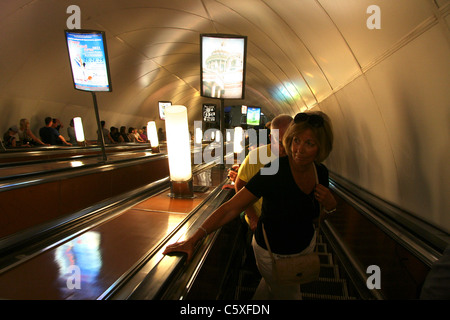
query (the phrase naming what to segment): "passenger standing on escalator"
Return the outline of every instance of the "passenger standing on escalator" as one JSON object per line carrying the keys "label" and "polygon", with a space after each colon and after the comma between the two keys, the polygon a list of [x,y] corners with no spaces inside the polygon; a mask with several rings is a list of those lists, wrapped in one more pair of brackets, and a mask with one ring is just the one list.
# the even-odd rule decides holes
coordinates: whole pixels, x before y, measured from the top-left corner
{"label": "passenger standing on escalator", "polygon": [[119,134],[120,134],[119,138],[119,142],[130,142],[129,137],[128,139],[128,134],[126,132],[126,128],[125,126],[121,126],[120,129]]}
{"label": "passenger standing on escalator", "polygon": [[40,129],[39,132],[41,139],[45,144],[54,145],[61,144],[61,143],[65,145],[72,145],[71,143],[67,142],[63,136],[53,127],[53,119],[50,117],[46,117],[45,120],[45,126]]}
{"label": "passenger standing on escalator", "polygon": [[30,147],[30,145],[21,145],[21,144],[17,142],[16,136],[18,133],[18,129],[16,125],[13,125],[5,132],[3,136],[3,140],[5,147],[17,147],[21,146],[26,147]]}
{"label": "passenger standing on escalator", "polygon": [[19,139],[23,146],[27,144],[31,146],[36,145],[47,145],[34,135],[30,128],[30,121],[24,118],[20,120],[19,125],[20,126],[18,134],[19,135]]}
{"label": "passenger standing on escalator", "polygon": [[[324,209],[325,214],[335,212],[337,203],[328,187],[328,170],[321,162],[327,158],[332,149],[333,137],[331,123],[328,117],[322,112],[298,113],[284,135],[283,143],[287,156],[279,159],[279,169],[274,175],[264,175],[259,172],[231,199],[214,211],[191,237],[185,241],[168,246],[164,253],[177,252],[186,252],[190,260],[196,244],[209,233],[217,229],[236,218],[239,214],[258,199],[263,197],[262,211],[253,240],[253,247],[258,268],[263,278],[255,294],[254,299],[301,299],[300,285],[289,286],[283,285],[272,278],[272,261],[265,244],[262,229],[263,223],[273,252],[278,257],[311,253],[315,247],[316,236],[313,222],[319,215],[320,204]],[[316,185],[316,171],[319,183]]]}
{"label": "passenger standing on escalator", "polygon": [[[286,114],[276,116],[271,122],[270,127],[271,130],[278,130],[278,135],[274,134],[269,134],[269,144],[261,146],[249,152],[241,165],[234,165],[229,173],[230,179],[235,182],[235,191],[237,192],[245,186],[256,173],[260,172],[260,169],[276,158],[286,156],[282,141],[284,134],[292,121],[292,117]],[[256,203],[248,207],[243,217],[253,233],[257,226],[258,220],[261,214],[262,198],[260,198]],[[274,151],[272,154],[272,148]]]}

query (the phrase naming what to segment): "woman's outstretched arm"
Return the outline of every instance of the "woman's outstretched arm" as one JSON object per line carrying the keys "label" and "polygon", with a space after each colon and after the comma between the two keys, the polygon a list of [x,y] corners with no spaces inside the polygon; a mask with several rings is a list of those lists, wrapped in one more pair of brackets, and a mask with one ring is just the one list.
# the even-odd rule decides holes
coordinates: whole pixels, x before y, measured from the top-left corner
{"label": "woman's outstretched arm", "polygon": [[235,218],[250,205],[254,203],[258,198],[244,187],[232,198],[218,208],[210,215],[190,238],[185,241],[175,243],[171,245],[167,246],[163,254],[167,254],[173,252],[184,252],[188,254],[188,262],[191,258],[196,244],[208,234],[223,226]]}

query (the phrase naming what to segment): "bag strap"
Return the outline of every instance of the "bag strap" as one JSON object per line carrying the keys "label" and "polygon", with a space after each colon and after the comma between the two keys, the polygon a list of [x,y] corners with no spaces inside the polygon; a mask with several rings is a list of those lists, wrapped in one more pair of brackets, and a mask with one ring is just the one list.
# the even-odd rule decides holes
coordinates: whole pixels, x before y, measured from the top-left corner
{"label": "bag strap", "polygon": [[262,229],[265,242],[267,248],[270,254],[272,261],[275,262],[275,259],[271,250],[268,240],[266,232],[264,226],[263,222],[262,225]]}
{"label": "bag strap", "polygon": [[[275,259],[270,247],[267,236],[264,226],[263,222],[262,225],[262,229],[265,242],[267,248],[270,254],[272,261],[274,261],[275,263]],[[320,217],[322,210],[322,205],[320,203],[319,212],[318,227],[316,236],[318,236],[320,232],[320,227],[321,221]],[[314,170],[315,176],[316,184],[319,184],[318,176],[315,163],[313,163]],[[315,249],[314,251],[316,251],[317,247],[317,245]]]}
{"label": "bag strap", "polygon": [[[320,202],[319,205],[319,212],[318,225],[317,234],[319,234],[320,233],[321,223],[322,204]],[[319,181],[317,172],[315,163],[313,163],[315,176],[316,182],[316,184],[319,184]]]}

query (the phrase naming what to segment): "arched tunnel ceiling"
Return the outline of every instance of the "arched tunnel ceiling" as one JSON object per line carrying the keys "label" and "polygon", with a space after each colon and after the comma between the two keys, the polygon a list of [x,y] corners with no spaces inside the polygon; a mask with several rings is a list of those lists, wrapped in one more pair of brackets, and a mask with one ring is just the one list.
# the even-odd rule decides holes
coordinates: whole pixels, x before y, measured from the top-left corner
{"label": "arched tunnel ceiling", "polygon": [[[199,34],[204,33],[227,33],[248,36],[246,87],[245,101],[226,101],[227,104],[260,105],[269,117],[283,112],[291,114],[314,106],[359,75],[403,37],[433,14],[431,5],[423,0],[376,1],[388,14],[383,15],[383,28],[374,32],[366,27],[367,8],[374,0],[283,0],[279,1],[247,0],[148,0],[70,1],[50,0],[20,1],[15,0],[1,2],[2,49],[0,89],[3,95],[70,105],[90,106],[90,97],[73,90],[63,34],[70,13],[65,12],[69,5],[77,5],[81,12],[81,28],[106,31],[113,88],[113,93],[101,95],[100,109],[147,118],[157,118],[157,100],[168,100],[175,104],[185,104],[189,109],[190,117],[200,119],[201,103],[208,99],[200,97],[200,57]],[[405,10],[413,4],[414,10]]]}
{"label": "arched tunnel ceiling", "polygon": [[[201,119],[201,105],[218,101],[200,97],[200,33],[222,33],[248,36],[245,100],[225,100],[226,105],[258,105],[270,117],[281,113],[294,114],[302,110],[315,108],[323,110],[332,117],[335,136],[335,146],[326,163],[330,170],[361,188],[450,231],[448,167],[450,132],[448,128],[450,98],[448,87],[450,80],[450,0],[73,0],[0,0],[0,102],[2,131],[23,118],[31,119],[32,132],[37,133],[45,117],[50,115],[61,119],[66,126],[73,116],[82,116],[88,138],[96,139],[96,125],[91,95],[73,89],[64,34],[71,12],[67,13],[67,7],[77,5],[81,12],[81,28],[106,31],[113,92],[98,94],[100,116],[110,126],[141,126],[159,117],[157,103],[162,100],[187,106],[190,124]],[[372,5],[378,5],[380,30],[367,27],[373,13],[367,9]],[[164,126],[163,121],[157,119],[157,125]]]}

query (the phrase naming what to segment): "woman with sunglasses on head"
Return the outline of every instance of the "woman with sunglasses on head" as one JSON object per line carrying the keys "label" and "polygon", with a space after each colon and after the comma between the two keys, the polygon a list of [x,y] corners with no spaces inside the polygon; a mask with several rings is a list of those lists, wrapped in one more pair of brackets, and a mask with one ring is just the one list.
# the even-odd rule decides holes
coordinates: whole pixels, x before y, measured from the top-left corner
{"label": "woman with sunglasses on head", "polygon": [[284,135],[283,142],[287,155],[279,159],[279,171],[273,175],[262,175],[261,171],[250,180],[236,195],[213,212],[190,238],[185,241],[168,246],[164,253],[177,252],[187,252],[189,261],[198,241],[211,232],[231,221],[259,198],[263,197],[262,211],[252,243],[258,268],[263,277],[254,296],[255,299],[301,299],[300,285],[283,285],[272,278],[272,260],[265,243],[263,232],[263,225],[273,254],[279,258],[310,253],[314,251],[316,235],[313,220],[319,217],[320,205],[326,214],[330,214],[336,210],[336,201],[328,188],[328,169],[321,162],[327,158],[332,149],[333,137],[330,119],[322,112],[298,113]]}

